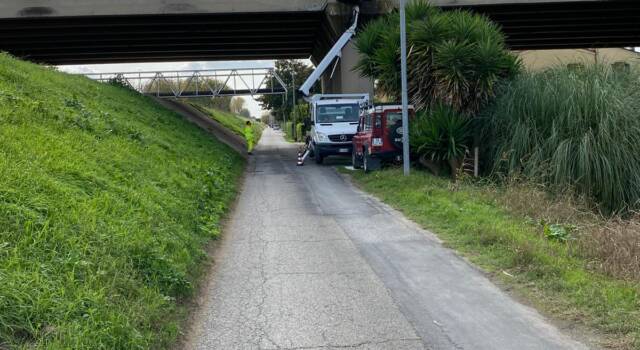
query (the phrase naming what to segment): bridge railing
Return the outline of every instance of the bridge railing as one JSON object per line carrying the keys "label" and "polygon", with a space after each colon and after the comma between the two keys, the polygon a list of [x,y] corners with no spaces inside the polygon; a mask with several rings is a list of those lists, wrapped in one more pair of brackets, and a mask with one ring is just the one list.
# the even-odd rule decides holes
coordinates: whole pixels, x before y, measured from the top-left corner
{"label": "bridge railing", "polygon": [[247,68],[243,69],[188,70],[168,71],[120,72],[82,74],[92,79],[102,82],[114,82],[125,85],[142,93],[162,98],[174,97],[178,98],[201,97],[235,96],[240,95],[262,95],[281,94],[286,96],[287,92],[286,85],[281,78],[273,68]]}

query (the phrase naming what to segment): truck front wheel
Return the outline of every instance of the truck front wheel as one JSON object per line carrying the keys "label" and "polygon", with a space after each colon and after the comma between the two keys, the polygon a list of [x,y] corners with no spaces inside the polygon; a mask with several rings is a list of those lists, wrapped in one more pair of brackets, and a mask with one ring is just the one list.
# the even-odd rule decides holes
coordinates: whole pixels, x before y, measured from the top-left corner
{"label": "truck front wheel", "polygon": [[320,150],[315,150],[314,155],[314,159],[316,164],[322,164],[324,156],[318,151]]}

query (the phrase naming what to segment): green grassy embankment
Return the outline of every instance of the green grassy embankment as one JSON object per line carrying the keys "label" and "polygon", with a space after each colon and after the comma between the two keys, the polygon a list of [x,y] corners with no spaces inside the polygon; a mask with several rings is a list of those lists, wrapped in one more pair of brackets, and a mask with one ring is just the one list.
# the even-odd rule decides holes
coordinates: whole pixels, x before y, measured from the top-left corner
{"label": "green grassy embankment", "polygon": [[[244,137],[243,130],[248,119],[242,116],[229,112],[222,111],[217,109],[210,108],[194,103],[189,103],[194,107],[203,113],[209,116],[214,120],[218,122],[236,134]],[[249,120],[251,121],[256,143],[259,141],[263,130],[262,124],[254,120]]]}
{"label": "green grassy embankment", "polygon": [[[542,192],[525,187],[510,189],[487,185],[463,183],[452,184],[449,180],[435,177],[422,171],[415,170],[408,178],[404,178],[400,169],[393,168],[369,174],[344,170],[361,187],[402,212],[409,218],[438,235],[449,246],[461,253],[501,282],[513,288],[538,308],[557,318],[595,328],[604,334],[604,347],[619,349],[640,349],[640,284],[632,279],[626,280],[607,275],[597,268],[600,262],[580,253],[578,236],[581,232],[571,232],[575,237],[567,242],[547,238],[545,234],[553,233],[555,226],[534,215],[544,213],[543,217],[558,217],[571,210],[547,199]],[[572,212],[565,216],[580,223],[579,215]],[[521,205],[523,210],[513,209]]]}
{"label": "green grassy embankment", "polygon": [[218,235],[221,217],[234,197],[244,164],[240,156],[193,125],[147,98],[129,90],[91,81],[83,77],[67,75],[0,54],[0,348],[33,349],[164,349],[176,339],[184,309],[179,300],[190,295],[204,259],[206,243]]}

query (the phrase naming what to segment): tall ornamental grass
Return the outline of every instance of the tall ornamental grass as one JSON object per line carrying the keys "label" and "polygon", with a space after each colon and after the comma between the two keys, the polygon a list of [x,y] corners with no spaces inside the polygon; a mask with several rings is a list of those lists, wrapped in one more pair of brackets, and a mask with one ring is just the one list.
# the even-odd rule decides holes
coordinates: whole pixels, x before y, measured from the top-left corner
{"label": "tall ornamental grass", "polygon": [[630,209],[638,209],[640,197],[640,71],[617,72],[602,64],[575,70],[560,67],[543,72],[525,73],[504,85],[498,99],[483,113],[486,120],[485,141],[489,147],[491,168],[498,173],[510,175],[518,174],[557,187],[569,187],[595,200],[605,212],[618,212]]}

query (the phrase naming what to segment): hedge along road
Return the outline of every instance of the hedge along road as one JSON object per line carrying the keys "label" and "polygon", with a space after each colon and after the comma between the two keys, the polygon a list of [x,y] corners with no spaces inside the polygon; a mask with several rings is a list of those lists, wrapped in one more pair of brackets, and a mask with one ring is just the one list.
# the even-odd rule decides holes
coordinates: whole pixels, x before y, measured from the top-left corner
{"label": "hedge along road", "polygon": [[243,190],[215,258],[216,262],[186,342],[186,349],[489,349],[588,349],[561,332],[532,309],[516,302],[491,283],[484,275],[441,244],[434,235],[419,228],[385,205],[354,188],[329,166],[316,166],[311,160],[303,167],[295,167],[296,146],[285,142],[280,134],[269,129],[264,132],[255,155],[250,162]]}

